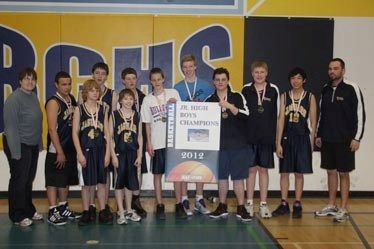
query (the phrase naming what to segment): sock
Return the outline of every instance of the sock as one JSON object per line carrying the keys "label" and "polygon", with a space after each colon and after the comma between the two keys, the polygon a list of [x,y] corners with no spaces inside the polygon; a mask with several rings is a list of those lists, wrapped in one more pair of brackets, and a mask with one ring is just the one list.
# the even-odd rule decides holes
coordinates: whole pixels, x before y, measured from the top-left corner
{"label": "sock", "polygon": [[68,202],[66,201],[62,202],[59,202],[59,206],[60,206],[64,205]]}
{"label": "sock", "polygon": [[247,204],[252,205],[253,205],[253,199],[247,199]]}
{"label": "sock", "polygon": [[49,209],[50,210],[51,210],[57,207],[55,204],[54,206],[50,206]]}
{"label": "sock", "polygon": [[97,205],[93,204],[88,205],[91,206],[95,208],[97,207],[95,206]]}
{"label": "sock", "polygon": [[182,203],[184,200],[188,200],[188,196],[182,196]]}
{"label": "sock", "polygon": [[201,195],[196,195],[196,201],[198,201],[204,198],[203,197],[202,195]]}
{"label": "sock", "polygon": [[267,205],[267,202],[261,201],[260,204],[260,206]]}

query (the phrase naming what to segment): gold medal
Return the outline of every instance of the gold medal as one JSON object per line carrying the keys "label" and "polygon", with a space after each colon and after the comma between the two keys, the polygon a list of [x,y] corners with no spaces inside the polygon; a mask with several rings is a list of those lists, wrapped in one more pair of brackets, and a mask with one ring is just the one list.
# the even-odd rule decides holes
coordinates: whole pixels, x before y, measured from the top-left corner
{"label": "gold medal", "polygon": [[228,118],[228,114],[225,110],[223,113],[222,111],[222,117],[223,119],[227,119]]}
{"label": "gold medal", "polygon": [[259,105],[257,111],[258,109],[258,113],[260,113],[260,114],[264,112],[264,107],[261,105]]}

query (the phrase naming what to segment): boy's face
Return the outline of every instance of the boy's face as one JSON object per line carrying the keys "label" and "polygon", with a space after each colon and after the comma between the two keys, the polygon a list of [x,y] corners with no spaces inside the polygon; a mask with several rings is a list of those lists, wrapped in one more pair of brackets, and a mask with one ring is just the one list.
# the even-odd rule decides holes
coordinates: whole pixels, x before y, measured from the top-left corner
{"label": "boy's face", "polygon": [[57,92],[63,96],[68,96],[70,94],[72,87],[72,85],[71,78],[59,78],[57,83],[55,83],[56,88]]}
{"label": "boy's face", "polygon": [[36,86],[36,81],[33,77],[33,75],[26,75],[20,82],[20,86],[23,90],[31,92],[32,91],[33,91]]}
{"label": "boy's face", "polygon": [[107,74],[105,70],[100,68],[96,68],[92,75],[93,79],[101,86],[106,82],[107,78]]}
{"label": "boy's face", "polygon": [[132,109],[132,107],[134,103],[134,99],[131,95],[127,94],[125,94],[120,103],[122,107],[124,107],[126,109]]}
{"label": "boy's face", "polygon": [[254,82],[260,84],[265,83],[268,73],[266,69],[262,67],[257,67],[253,69],[252,74],[251,72]]}
{"label": "boy's face", "polygon": [[303,87],[303,85],[306,81],[300,74],[296,74],[298,75],[295,75],[290,78],[290,82],[292,86],[293,89],[298,89]]}
{"label": "boy's face", "polygon": [[195,63],[192,61],[186,61],[184,62],[183,62],[182,66],[182,70],[185,76],[186,77],[188,78],[195,77],[196,67]]}
{"label": "boy's face", "polygon": [[164,79],[160,73],[155,73],[151,75],[151,83],[155,91],[156,91],[159,90],[157,91],[163,90]]}
{"label": "boy's face", "polygon": [[224,73],[220,74],[216,74],[214,78],[214,85],[217,90],[220,91],[227,89],[228,83],[228,79],[226,74]]}
{"label": "boy's face", "polygon": [[87,93],[87,100],[97,101],[98,100],[100,96],[100,92],[99,89],[93,88],[91,88]]}
{"label": "boy's face", "polygon": [[127,89],[135,89],[137,84],[137,76],[134,74],[126,74],[125,78],[121,80],[123,81],[122,82]]}

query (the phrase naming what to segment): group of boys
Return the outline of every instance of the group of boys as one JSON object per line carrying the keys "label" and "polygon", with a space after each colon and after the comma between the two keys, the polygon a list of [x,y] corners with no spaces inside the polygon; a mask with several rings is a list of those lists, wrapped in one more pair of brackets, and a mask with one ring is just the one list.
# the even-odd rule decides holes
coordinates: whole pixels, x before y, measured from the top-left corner
{"label": "group of boys", "polygon": [[[251,66],[252,82],[245,85],[240,93],[232,90],[229,83],[229,71],[223,67],[215,69],[212,76],[213,84],[197,77],[196,72],[197,67],[196,58],[191,54],[182,56],[181,67],[185,78],[176,84],[173,89],[164,89],[165,73],[159,68],[153,68],[148,75],[154,91],[146,96],[136,88],[137,79],[136,70],[125,68],[122,78],[125,87],[135,89],[135,110],[139,113],[144,124],[144,149],[151,158],[151,170],[153,174],[156,200],[156,218],[165,220],[165,207],[162,200],[162,176],[165,172],[166,106],[168,102],[183,101],[199,101],[218,102],[221,108],[221,139],[219,159],[219,179],[218,186],[220,203],[213,213],[208,210],[203,198],[203,183],[196,183],[196,195],[194,210],[214,218],[224,217],[228,215],[227,205],[228,177],[233,180],[235,193],[238,201],[237,216],[241,221],[250,221],[254,215],[254,193],[257,171],[259,175],[260,202],[259,215],[263,218],[288,214],[290,210],[287,200],[290,172],[295,174],[295,189],[296,197],[293,206],[293,218],[300,218],[302,214],[301,199],[304,181],[303,174],[312,172],[312,156],[313,144],[316,136],[316,145],[322,148],[321,167],[327,169],[329,185],[329,205],[315,214],[319,216],[335,215],[335,221],[344,221],[348,219],[347,203],[349,190],[349,172],[354,169],[354,153],[358,148],[363,134],[365,115],[362,95],[357,85],[344,81],[345,65],[341,59],[332,59],[329,65],[329,74],[331,81],[323,89],[321,100],[321,113],[317,129],[317,110],[315,97],[303,88],[306,78],[305,70],[298,68],[293,69],[289,75],[292,90],[280,95],[277,86],[267,81],[268,67],[264,61],[254,61]],[[70,75],[64,72],[58,72],[55,79],[56,94],[49,99],[46,104],[48,123],[48,145],[45,172],[48,199],[50,208],[47,220],[54,225],[65,224],[65,218],[79,218],[78,214],[70,210],[67,201],[68,186],[78,184],[77,157],[71,136],[72,115],[77,104],[74,98],[70,93],[72,85]],[[277,209],[271,213],[267,204],[267,195],[269,180],[268,169],[274,168],[274,151],[280,159],[281,189],[282,201]],[[105,63],[98,63],[93,66],[92,75],[102,91],[100,102],[106,104],[109,113],[117,109],[118,96],[114,90],[108,89],[105,85],[109,70]],[[187,193],[187,183],[174,182],[174,187],[176,200],[175,213],[177,218],[186,218],[193,215]],[[113,221],[112,211],[108,204],[108,196],[110,185],[110,165],[106,173],[106,187],[102,197],[105,205],[101,207],[98,220],[102,223],[107,224]],[[79,224],[83,225],[96,220],[95,188],[91,188],[86,197],[91,205]],[[131,206],[140,216],[145,217],[146,213],[139,202],[139,189],[134,192]],[[335,201],[339,174],[342,201],[340,210],[335,205]],[[141,173],[147,173],[145,157],[143,157]],[[246,180],[246,202],[244,194],[244,180]],[[81,95],[78,100],[78,104],[82,103]]]}

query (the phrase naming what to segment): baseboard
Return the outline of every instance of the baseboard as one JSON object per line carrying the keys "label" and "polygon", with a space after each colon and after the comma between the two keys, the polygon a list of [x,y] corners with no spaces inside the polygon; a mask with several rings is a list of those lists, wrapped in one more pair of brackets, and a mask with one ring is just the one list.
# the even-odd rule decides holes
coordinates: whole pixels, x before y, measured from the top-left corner
{"label": "baseboard", "polygon": [[[374,191],[350,191],[350,198],[372,198],[374,195]],[[303,197],[316,198],[324,197],[328,197],[328,191],[303,191]],[[218,197],[218,190],[205,190],[203,195],[207,198],[212,197]],[[33,191],[33,198],[46,198],[46,191]],[[81,198],[81,192],[77,190],[69,191],[69,198]],[[154,190],[142,190],[141,196],[146,197],[154,197]],[[280,191],[268,191],[268,198],[280,198]],[[165,197],[174,197],[174,192],[171,190],[164,190],[162,194]],[[0,191],[0,199],[5,199],[9,196],[7,191]],[[235,197],[234,191],[230,190],[228,193],[228,197]],[[189,191],[188,194],[190,196],[194,196],[195,191]],[[259,191],[255,191],[255,198],[259,198]],[[291,199],[294,195],[294,191],[290,191],[289,197],[290,195]],[[114,192],[112,189],[109,196],[114,197]],[[339,197],[339,192],[338,195]]]}

